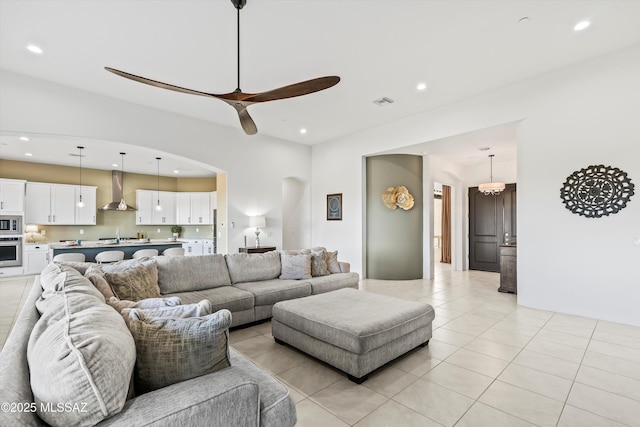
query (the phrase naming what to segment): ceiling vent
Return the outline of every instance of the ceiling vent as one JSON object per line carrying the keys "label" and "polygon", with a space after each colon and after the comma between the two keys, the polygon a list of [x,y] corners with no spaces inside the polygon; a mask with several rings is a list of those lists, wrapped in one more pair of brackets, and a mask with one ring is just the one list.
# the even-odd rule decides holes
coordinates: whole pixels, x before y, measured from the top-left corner
{"label": "ceiling vent", "polygon": [[393,103],[395,101],[387,97],[383,97],[373,101],[373,103],[379,106],[385,106]]}

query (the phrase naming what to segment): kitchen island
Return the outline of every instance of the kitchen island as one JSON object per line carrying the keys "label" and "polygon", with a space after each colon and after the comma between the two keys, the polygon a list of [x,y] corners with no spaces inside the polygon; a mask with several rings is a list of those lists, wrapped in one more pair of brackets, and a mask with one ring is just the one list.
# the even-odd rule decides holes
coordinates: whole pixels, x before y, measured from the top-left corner
{"label": "kitchen island", "polygon": [[179,240],[153,239],[151,241],[143,240],[123,240],[118,243],[111,241],[82,241],[81,244],[61,243],[49,243],[51,259],[56,255],[66,253],[84,253],[86,262],[95,262],[95,256],[99,253],[105,251],[113,251],[117,250],[124,251],[125,259],[132,258],[133,253],[141,249],[156,249],[160,255],[165,249],[176,247],[182,247],[183,242]]}

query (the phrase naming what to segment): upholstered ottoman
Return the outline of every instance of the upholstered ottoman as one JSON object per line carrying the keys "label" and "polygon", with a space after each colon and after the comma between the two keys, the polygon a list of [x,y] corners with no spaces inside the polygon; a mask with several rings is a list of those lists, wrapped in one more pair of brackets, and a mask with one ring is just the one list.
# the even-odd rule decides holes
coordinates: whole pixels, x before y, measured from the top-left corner
{"label": "upholstered ottoman", "polygon": [[428,304],[394,298],[349,288],[276,303],[273,308],[272,332],[276,342],[288,344],[347,373],[350,380],[360,384],[366,379],[369,373],[417,346],[426,345],[432,335],[433,308]]}

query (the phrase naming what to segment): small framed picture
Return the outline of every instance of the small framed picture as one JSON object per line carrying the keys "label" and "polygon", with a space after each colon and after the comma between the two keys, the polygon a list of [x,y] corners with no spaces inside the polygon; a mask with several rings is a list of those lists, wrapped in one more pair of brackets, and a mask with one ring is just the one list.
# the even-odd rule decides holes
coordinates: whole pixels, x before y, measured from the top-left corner
{"label": "small framed picture", "polygon": [[327,220],[342,220],[342,193],[335,194],[327,194]]}

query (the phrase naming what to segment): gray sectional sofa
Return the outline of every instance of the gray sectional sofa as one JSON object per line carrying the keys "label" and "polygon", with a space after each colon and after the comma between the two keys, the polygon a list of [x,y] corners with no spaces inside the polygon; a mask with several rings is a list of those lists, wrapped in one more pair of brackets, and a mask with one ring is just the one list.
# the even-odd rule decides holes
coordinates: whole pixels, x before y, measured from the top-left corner
{"label": "gray sectional sofa", "polygon": [[[132,372],[138,350],[123,316],[105,303],[105,298],[83,274],[89,263],[74,266],[50,264],[36,280],[0,356],[0,402],[9,404],[0,414],[0,425],[43,426],[51,425],[150,426],[293,426],[296,422],[295,405],[285,386],[228,346],[227,355],[230,366],[132,397]],[[359,276],[348,272],[348,264],[340,264],[344,272],[301,280],[279,280],[279,253],[256,255],[209,255],[190,257],[156,257],[157,281],[163,297],[177,296],[186,304],[208,299],[216,315],[230,310],[233,327],[270,317],[272,307],[276,302],[348,287],[357,287]]]}

